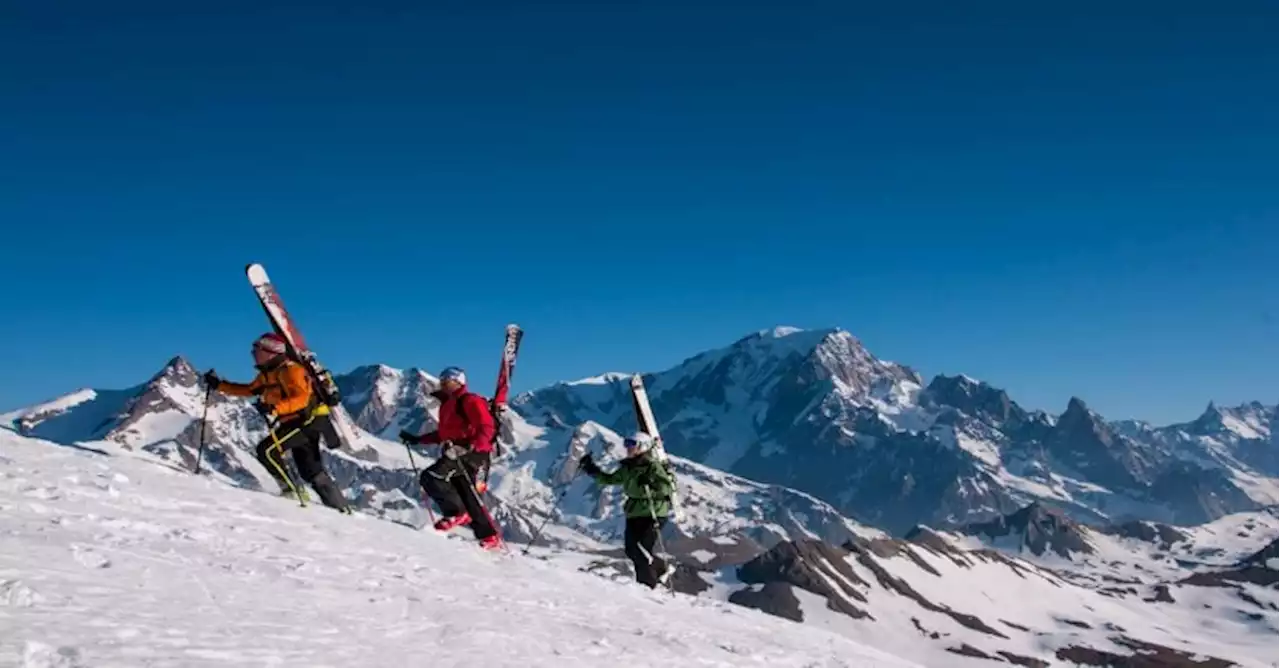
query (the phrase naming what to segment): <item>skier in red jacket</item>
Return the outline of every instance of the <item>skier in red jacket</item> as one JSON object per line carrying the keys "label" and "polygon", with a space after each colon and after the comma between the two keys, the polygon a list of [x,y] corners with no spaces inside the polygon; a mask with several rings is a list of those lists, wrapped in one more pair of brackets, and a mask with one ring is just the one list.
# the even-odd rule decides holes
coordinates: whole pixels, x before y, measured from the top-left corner
{"label": "skier in red jacket", "polygon": [[477,474],[488,466],[496,432],[495,423],[485,398],[467,391],[465,371],[457,367],[449,367],[440,373],[440,389],[431,395],[440,401],[437,430],[420,435],[402,430],[399,438],[407,444],[438,444],[443,447],[440,458],[420,474],[420,485],[439,507],[442,517],[433,527],[441,532],[458,526],[469,525],[485,550],[500,546],[500,538],[490,516],[484,507],[476,487]]}

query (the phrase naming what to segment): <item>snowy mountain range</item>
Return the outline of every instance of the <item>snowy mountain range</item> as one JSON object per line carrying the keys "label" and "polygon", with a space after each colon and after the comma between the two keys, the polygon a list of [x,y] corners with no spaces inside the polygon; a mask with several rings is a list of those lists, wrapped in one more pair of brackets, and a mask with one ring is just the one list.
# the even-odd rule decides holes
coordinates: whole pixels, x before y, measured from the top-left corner
{"label": "snowy mountain range", "polygon": [[[1277,443],[1277,407],[1253,403],[1227,408],[1211,405],[1195,421],[1160,427],[1136,421],[1109,422],[1073,396],[1060,416],[1025,410],[1002,390],[965,376],[937,376],[927,383],[909,367],[875,358],[854,336],[840,329],[809,331],[779,328],[750,335],[727,347],[699,354],[668,370],[643,376],[669,452],[685,462],[815,496],[843,515],[901,536],[917,525],[954,528],[994,518],[1036,502],[1059,508],[1078,521],[1105,522],[1140,520],[1196,525],[1228,514],[1275,504],[1280,464]],[[33,434],[65,442],[108,438],[141,448],[166,449],[169,442],[194,443],[198,433],[183,433],[203,402],[192,366],[178,357],[147,383],[127,390],[84,390],[4,416],[11,420],[24,417]],[[608,446],[611,435],[634,430],[626,374],[611,373],[525,392],[513,399],[515,454],[507,469],[536,462],[541,474],[561,456],[575,428],[597,424],[598,445]],[[399,431],[433,425],[435,379],[427,372],[370,365],[337,377],[347,411],[367,436],[353,454],[366,462],[401,461],[404,450],[392,442]],[[235,444],[238,436],[263,429],[260,420],[240,402],[214,397],[213,442]],[[229,460],[227,474],[240,477],[254,470],[233,447],[212,450]],[[409,483],[396,486],[412,496]]]}
{"label": "snowy mountain range", "polygon": [[[849,332],[777,328],[691,358],[669,370],[643,376],[680,482],[684,513],[667,534],[666,548],[680,560],[679,590],[814,624],[932,666],[942,650],[949,661],[998,661],[1037,665],[1156,652],[1176,657],[1198,652],[1256,666],[1257,635],[1276,634],[1274,565],[1264,554],[1276,533],[1276,406],[1211,407],[1193,422],[1162,427],[1132,421],[1108,422],[1074,397],[1060,416],[1025,410],[999,389],[964,376],[938,376],[926,384],[911,368],[874,358]],[[608,577],[630,579],[620,548],[620,498],[575,475],[576,456],[589,448],[610,469],[634,423],[625,373],[610,373],[521,393],[503,430],[508,454],[494,465],[490,503],[510,542],[529,542],[591,557],[580,569]],[[109,456],[140,457],[190,471],[202,431],[208,440],[203,465],[213,479],[248,489],[273,489],[250,453],[266,426],[246,401],[214,395],[208,405],[192,364],[176,357],[145,383],[123,390],[83,390],[0,417],[29,436]],[[350,452],[329,451],[326,465],[359,507],[372,515],[416,527],[424,522],[411,464],[394,435],[401,429],[427,429],[435,424],[434,376],[372,364],[338,377],[346,411],[360,429]],[[1016,617],[1006,614],[1021,596],[1036,602]],[[1194,631],[1208,616],[1220,630],[1213,635]],[[1250,521],[1248,540],[1228,535]]]}
{"label": "snowy mountain range", "polygon": [[[805,331],[781,328],[751,335],[725,348],[696,355],[672,369],[644,376],[669,452],[748,478],[799,489],[830,502],[845,515],[899,534],[918,524],[959,526],[1009,513],[1035,500],[1061,508],[1079,519],[1110,521],[1141,519],[1193,524],[1277,502],[1277,407],[1253,403],[1231,409],[1211,406],[1193,422],[1160,427],[1132,421],[1110,423],[1074,397],[1060,416],[1025,410],[1002,390],[965,376],[937,376],[927,383],[910,368],[876,358],[845,330]],[[632,428],[624,378],[607,374],[591,381],[560,384],[521,395],[513,404],[529,422],[541,424],[575,424],[589,419],[619,431]]]}

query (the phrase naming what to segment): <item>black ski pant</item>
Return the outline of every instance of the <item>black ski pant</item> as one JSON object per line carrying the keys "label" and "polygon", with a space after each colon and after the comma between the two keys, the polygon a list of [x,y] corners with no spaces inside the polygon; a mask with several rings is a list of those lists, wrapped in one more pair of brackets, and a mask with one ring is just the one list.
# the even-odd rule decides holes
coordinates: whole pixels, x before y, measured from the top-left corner
{"label": "black ski pant", "polygon": [[435,501],[442,515],[447,518],[457,516],[465,512],[470,516],[470,525],[476,538],[483,540],[497,533],[475,487],[476,476],[489,465],[489,453],[469,452],[456,459],[450,459],[443,456],[420,473],[420,483],[428,496]]}
{"label": "black ski pant", "polygon": [[312,487],[325,505],[342,510],[347,504],[345,497],[324,468],[320,448],[323,439],[333,429],[328,415],[320,415],[309,418],[299,417],[284,421],[275,427],[256,447],[257,459],[280,485],[282,490],[289,488],[284,477],[290,473],[283,456],[286,451],[291,455],[299,474],[305,482]]}
{"label": "black ski pant", "polygon": [[651,517],[627,517],[624,535],[624,551],[633,563],[637,581],[652,588],[657,586],[659,576],[667,570],[667,563],[658,557],[654,549],[660,532],[667,522],[665,517],[656,520]]}

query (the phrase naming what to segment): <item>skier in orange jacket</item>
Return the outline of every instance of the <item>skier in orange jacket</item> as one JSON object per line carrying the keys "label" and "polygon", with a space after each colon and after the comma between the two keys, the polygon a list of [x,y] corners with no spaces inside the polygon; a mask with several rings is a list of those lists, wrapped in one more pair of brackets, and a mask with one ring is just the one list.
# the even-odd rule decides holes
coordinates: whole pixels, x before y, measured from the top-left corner
{"label": "skier in orange jacket", "polygon": [[212,369],[203,377],[208,387],[232,396],[257,397],[256,407],[268,421],[269,433],[256,447],[257,458],[280,486],[282,494],[293,494],[296,490],[287,475],[283,454],[289,451],[301,476],[316,492],[325,505],[344,512],[350,512],[346,498],[324,468],[320,450],[320,443],[327,440],[331,447],[336,447],[338,442],[329,415],[329,407],[321,401],[305,368],[287,355],[287,344],[282,336],[268,332],[254,342],[252,352],[258,375],[248,384],[229,382],[221,379]]}

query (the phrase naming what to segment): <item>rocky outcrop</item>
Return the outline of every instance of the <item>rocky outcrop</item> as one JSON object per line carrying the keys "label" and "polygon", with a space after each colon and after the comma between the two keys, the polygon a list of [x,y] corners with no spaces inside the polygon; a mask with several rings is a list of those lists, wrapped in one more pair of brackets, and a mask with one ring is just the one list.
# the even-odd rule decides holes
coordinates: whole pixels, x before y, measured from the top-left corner
{"label": "rocky outcrop", "polygon": [[1014,513],[989,522],[969,525],[962,531],[993,541],[1016,541],[1017,545],[1038,556],[1050,551],[1068,559],[1074,554],[1093,554],[1095,550],[1084,527],[1061,512],[1039,503],[1032,503]]}
{"label": "rocky outcrop", "polygon": [[1108,525],[1097,528],[1100,532],[1115,536],[1140,540],[1166,549],[1177,543],[1187,539],[1188,534],[1170,525],[1156,522],[1134,520],[1118,524]]}

